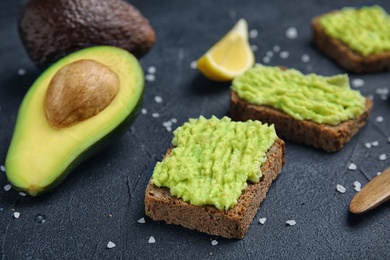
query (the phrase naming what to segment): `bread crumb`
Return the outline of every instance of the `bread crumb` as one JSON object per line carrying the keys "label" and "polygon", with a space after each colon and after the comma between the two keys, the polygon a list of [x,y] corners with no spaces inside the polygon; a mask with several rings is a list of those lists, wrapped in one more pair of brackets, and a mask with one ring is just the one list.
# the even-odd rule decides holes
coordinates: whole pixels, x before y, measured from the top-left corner
{"label": "bread crumb", "polygon": [[346,191],[346,188],[343,186],[339,184],[337,184],[336,188],[338,192],[343,193],[347,192]]}
{"label": "bread crumb", "polygon": [[156,242],[155,238],[152,236],[151,236],[148,241],[149,244],[152,244]]}

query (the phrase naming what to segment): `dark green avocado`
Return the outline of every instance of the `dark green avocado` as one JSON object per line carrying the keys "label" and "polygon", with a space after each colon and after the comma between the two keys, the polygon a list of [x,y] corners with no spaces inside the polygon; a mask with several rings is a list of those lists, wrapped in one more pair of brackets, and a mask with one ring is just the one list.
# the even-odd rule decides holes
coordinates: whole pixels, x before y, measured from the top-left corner
{"label": "dark green avocado", "polygon": [[59,59],[77,50],[93,46],[102,45],[115,46],[127,50],[139,59],[151,49],[155,42],[155,33],[148,21],[135,7],[123,0],[29,0],[21,10],[18,22],[18,26],[19,34],[26,51],[36,66],[42,69],[47,67]]}
{"label": "dark green avocado", "polygon": [[142,101],[144,86],[144,75],[138,60],[130,53],[120,48],[104,46],[87,48],[66,56],[48,68],[33,84],[24,98],[18,113],[15,129],[6,158],[6,172],[8,180],[13,187],[33,196],[43,193],[55,187],[80,163],[126,131],[137,115]]}

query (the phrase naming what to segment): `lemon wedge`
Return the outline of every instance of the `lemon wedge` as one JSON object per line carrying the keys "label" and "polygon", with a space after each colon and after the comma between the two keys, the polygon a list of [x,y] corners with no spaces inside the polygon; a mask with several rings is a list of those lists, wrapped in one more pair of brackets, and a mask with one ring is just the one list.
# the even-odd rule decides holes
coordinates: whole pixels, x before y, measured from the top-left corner
{"label": "lemon wedge", "polygon": [[240,19],[226,35],[214,45],[201,57],[197,61],[197,69],[208,78],[215,81],[227,82],[232,80],[236,77],[240,75],[254,65],[255,60],[253,52],[248,41],[248,26],[246,20]]}

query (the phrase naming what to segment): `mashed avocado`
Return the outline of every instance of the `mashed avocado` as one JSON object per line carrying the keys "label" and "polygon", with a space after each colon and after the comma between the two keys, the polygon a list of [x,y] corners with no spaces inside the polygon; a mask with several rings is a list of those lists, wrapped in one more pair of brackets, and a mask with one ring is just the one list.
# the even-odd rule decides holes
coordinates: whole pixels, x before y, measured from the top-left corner
{"label": "mashed avocado", "polygon": [[241,98],[253,104],[270,106],[279,109],[295,118],[299,120],[308,120],[323,124],[336,125],[346,120],[356,118],[364,112],[365,106],[365,98],[357,91],[350,89],[349,84],[349,80],[347,75],[338,75],[331,77],[325,77],[314,74],[303,75],[302,73],[294,69],[284,70],[278,67],[270,67],[257,64],[254,67],[235,79],[232,85],[232,90],[236,92]]}
{"label": "mashed avocado", "polygon": [[266,154],[277,138],[273,125],[269,126],[258,121],[234,122],[226,116],[221,119],[214,117],[208,119],[201,117],[197,119],[192,119],[174,131],[174,137],[172,141],[174,148],[168,157],[156,164],[151,181],[156,186],[169,188],[172,195],[198,206],[207,205],[213,205],[220,209],[228,209],[234,206],[242,192],[247,186],[247,181],[257,182],[262,175],[260,167],[266,160]]}
{"label": "mashed avocado", "polygon": [[320,19],[320,23],[327,34],[342,41],[349,46],[353,50],[364,56],[375,54],[390,50],[390,18],[386,12],[379,6],[371,6],[369,7],[363,7],[359,9],[355,9],[350,7],[344,8],[337,12],[330,13],[322,16]]}

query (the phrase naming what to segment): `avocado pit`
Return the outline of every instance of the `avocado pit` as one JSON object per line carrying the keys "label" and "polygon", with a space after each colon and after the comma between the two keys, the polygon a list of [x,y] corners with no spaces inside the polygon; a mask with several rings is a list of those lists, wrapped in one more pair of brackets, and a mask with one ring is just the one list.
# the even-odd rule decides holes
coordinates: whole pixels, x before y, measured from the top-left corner
{"label": "avocado pit", "polygon": [[46,117],[50,125],[55,129],[62,129],[76,124],[96,115],[106,108],[115,97],[119,90],[120,81],[118,75],[104,65],[96,61],[92,60],[82,59],[66,65],[59,70],[50,81],[46,95],[44,107]]}

